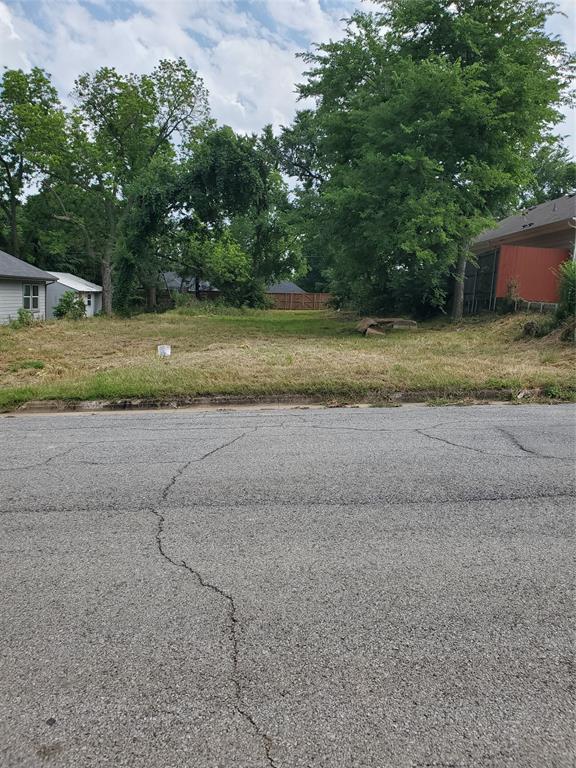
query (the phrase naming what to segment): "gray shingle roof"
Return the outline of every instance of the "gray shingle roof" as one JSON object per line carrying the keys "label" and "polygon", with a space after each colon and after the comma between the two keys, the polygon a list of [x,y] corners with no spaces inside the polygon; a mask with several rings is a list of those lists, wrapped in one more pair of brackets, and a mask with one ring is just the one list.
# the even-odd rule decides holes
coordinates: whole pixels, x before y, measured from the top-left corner
{"label": "gray shingle roof", "polygon": [[499,222],[496,228],[481,233],[473,242],[477,244],[500,239],[517,233],[531,231],[546,225],[568,221],[576,216],[576,194],[570,194],[532,207],[506,218]]}
{"label": "gray shingle roof", "polygon": [[284,281],[279,283],[271,285],[266,289],[267,293],[279,293],[283,294],[292,293],[305,293],[305,291],[293,282],[289,281]]}
{"label": "gray shingle roof", "polygon": [[52,282],[56,282],[56,278],[44,271],[3,251],[0,251],[0,277],[15,279],[28,279],[37,281]]}

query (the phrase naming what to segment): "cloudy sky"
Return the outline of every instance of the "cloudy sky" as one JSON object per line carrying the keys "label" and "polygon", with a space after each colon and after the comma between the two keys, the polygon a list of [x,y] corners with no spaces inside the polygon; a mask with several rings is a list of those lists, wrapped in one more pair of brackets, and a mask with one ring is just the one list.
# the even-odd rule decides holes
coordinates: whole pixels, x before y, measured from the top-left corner
{"label": "cloudy sky", "polygon": [[[64,99],[69,93],[76,75],[107,64],[123,72],[148,72],[160,58],[182,56],[201,73],[209,90],[213,116],[240,131],[258,130],[268,122],[276,126],[289,123],[296,107],[294,84],[300,80],[303,64],[294,54],[309,48],[312,42],[321,42],[341,35],[341,19],[359,7],[369,8],[369,3],[358,0],[0,0],[0,64],[9,67],[41,66],[50,72]],[[576,46],[576,0],[560,0],[561,9],[573,17],[569,20],[559,16],[550,23],[550,31],[563,37],[573,50]],[[564,134],[571,134],[569,142],[576,154],[576,119],[573,111],[559,130]]]}

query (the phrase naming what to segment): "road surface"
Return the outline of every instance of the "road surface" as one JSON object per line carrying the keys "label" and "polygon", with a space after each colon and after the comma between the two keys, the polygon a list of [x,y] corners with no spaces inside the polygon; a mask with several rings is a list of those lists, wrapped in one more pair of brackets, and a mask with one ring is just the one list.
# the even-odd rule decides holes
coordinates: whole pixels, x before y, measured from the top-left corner
{"label": "road surface", "polygon": [[0,652],[0,766],[11,767],[264,768],[567,768],[574,765],[573,639],[569,618],[573,607],[574,449],[575,412],[572,406],[498,406],[476,407],[120,413],[0,416]]}

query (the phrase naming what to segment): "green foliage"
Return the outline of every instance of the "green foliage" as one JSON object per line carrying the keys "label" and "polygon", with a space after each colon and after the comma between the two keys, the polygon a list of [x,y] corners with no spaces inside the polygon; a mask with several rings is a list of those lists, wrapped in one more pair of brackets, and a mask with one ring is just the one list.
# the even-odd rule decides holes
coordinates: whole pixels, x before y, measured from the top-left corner
{"label": "green foliage", "polygon": [[66,291],[61,297],[53,312],[54,316],[59,319],[79,320],[86,316],[86,306],[82,297],[74,291]]}
{"label": "green foliage", "polygon": [[176,304],[175,314],[187,316],[221,315],[226,316],[238,316],[253,312],[257,313],[259,310],[248,309],[243,306],[238,306],[230,303],[223,298],[206,299],[200,300],[196,299],[193,295],[176,294],[175,300]]}
{"label": "green foliage", "polygon": [[20,256],[20,231],[19,214],[26,188],[32,181],[41,178],[52,157],[62,151],[64,143],[64,115],[58,99],[57,93],[48,76],[42,69],[34,66],[28,74],[19,69],[15,70],[5,69],[0,82],[0,246],[5,246],[13,255]]}
{"label": "green foliage", "polygon": [[307,195],[300,200],[316,226],[315,242],[321,243],[333,290],[343,304],[349,303],[364,311],[409,311],[421,313],[446,306],[454,267],[473,237],[492,223],[494,216],[517,197],[517,188],[528,180],[531,154],[558,118],[574,63],[562,43],[546,34],[544,25],[554,6],[534,0],[469,0],[460,4],[446,0],[386,0],[379,14],[357,13],[348,22],[345,39],[320,46],[316,53],[303,56],[310,67],[299,94],[316,100],[317,108],[301,113],[282,139],[286,172],[297,172]]}
{"label": "green foliage", "polygon": [[516,209],[521,206],[528,207],[542,203],[576,191],[576,164],[569,151],[557,137],[550,137],[545,143],[538,147],[531,158],[530,169],[531,173],[527,183],[521,191],[519,204]]}
{"label": "green foliage", "polygon": [[279,148],[282,156],[282,164],[285,171],[289,175],[300,179],[305,190],[317,189],[319,184],[327,179],[329,170],[326,164],[328,158],[320,149],[320,137],[315,113],[311,110],[302,110],[296,116],[293,124],[282,131]]}
{"label": "green foliage", "polygon": [[206,276],[210,283],[218,287],[225,301],[237,306],[249,305],[256,306],[263,302],[264,286],[256,284],[252,277],[252,264],[249,254],[245,252],[229,233],[225,232],[217,241],[206,245],[207,254],[205,264]]}
{"label": "green foliage", "polygon": [[558,324],[556,319],[552,316],[545,316],[536,320],[529,321],[523,326],[522,335],[526,337],[540,338],[546,336],[556,328]]}
{"label": "green foliage", "polygon": [[576,402],[576,391],[572,388],[568,386],[562,386],[557,384],[553,384],[543,388],[542,395],[545,397],[550,399],[568,402]]}
{"label": "green foliage", "polygon": [[559,304],[557,314],[558,321],[562,322],[568,319],[576,317],[576,261],[572,259],[566,261],[561,264],[558,271],[559,287]]}
{"label": "green foliage", "polygon": [[[140,195],[143,187],[152,186],[178,154],[178,147],[187,142],[191,133],[207,116],[207,94],[201,79],[182,59],[161,61],[149,74],[124,76],[107,66],[76,79],[74,91],[75,108],[67,112],[56,111],[61,129],[57,143],[45,141],[38,144],[44,148],[40,191],[27,201],[21,225],[29,257],[48,267],[72,270],[103,283],[103,311],[110,313],[114,272],[122,301],[133,295],[133,282],[137,280],[144,286],[155,283],[159,269],[157,254],[146,238],[139,240],[130,237],[136,209],[143,207]],[[37,162],[34,148],[26,147],[27,156]],[[6,76],[16,77],[18,71],[8,71]]]}
{"label": "green foliage", "polygon": [[17,315],[16,319],[10,321],[9,325],[13,329],[17,329],[32,326],[36,321],[33,314],[30,310],[20,307],[17,311]]}
{"label": "green foliage", "polygon": [[78,114],[94,132],[96,147],[100,154],[100,163],[105,164],[111,176],[110,182],[122,185],[134,179],[158,152],[166,151],[172,155],[175,151],[175,142],[179,139],[186,141],[189,133],[197,123],[205,119],[208,113],[207,94],[203,82],[196,72],[190,69],[183,58],[176,60],[161,60],[150,74],[138,75],[121,75],[112,68],[104,66],[93,74],[83,74],[76,80],[74,94],[78,104]]}
{"label": "green foliage", "polygon": [[42,361],[36,360],[26,360],[13,363],[8,367],[11,372],[16,372],[20,370],[25,370],[30,369],[39,370],[43,369],[45,365]]}
{"label": "green foliage", "polygon": [[[236,135],[229,127],[218,128],[206,123],[194,131],[184,149],[185,157],[180,164],[162,157],[156,159],[130,188],[130,194],[139,202],[125,219],[123,228],[128,252],[133,254],[138,248],[147,255],[145,260],[124,259],[125,276],[121,274],[121,282],[139,276],[141,281],[156,279],[160,265],[181,275],[211,282],[230,301],[238,305],[264,306],[263,289],[266,284],[303,269],[303,261],[294,206],[290,202],[287,189],[279,171],[277,145],[269,129],[265,129],[260,137]],[[150,265],[146,277],[143,273],[142,264]]]}

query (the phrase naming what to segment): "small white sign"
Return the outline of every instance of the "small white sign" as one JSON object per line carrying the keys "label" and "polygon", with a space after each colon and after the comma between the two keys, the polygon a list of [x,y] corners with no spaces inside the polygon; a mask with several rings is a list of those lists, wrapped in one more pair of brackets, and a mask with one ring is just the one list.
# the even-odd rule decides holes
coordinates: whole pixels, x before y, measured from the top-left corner
{"label": "small white sign", "polygon": [[158,345],[157,349],[158,355],[158,356],[163,358],[165,357],[169,357],[171,354],[171,346],[169,345]]}

